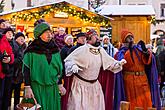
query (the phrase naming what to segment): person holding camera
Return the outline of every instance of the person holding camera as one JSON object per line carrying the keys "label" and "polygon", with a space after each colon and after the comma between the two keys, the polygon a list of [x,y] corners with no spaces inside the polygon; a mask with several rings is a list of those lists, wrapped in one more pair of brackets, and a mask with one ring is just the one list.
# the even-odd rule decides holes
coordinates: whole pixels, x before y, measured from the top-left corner
{"label": "person holding camera", "polygon": [[5,86],[5,82],[6,76],[8,73],[9,66],[8,65],[13,63],[14,61],[14,55],[12,51],[12,48],[9,43],[6,37],[6,35],[2,35],[1,33],[0,38],[0,110],[7,110],[2,107],[4,107],[5,99],[3,96],[4,96],[4,92],[5,88],[9,88]]}
{"label": "person holding camera", "polygon": [[8,110],[6,109],[10,108],[11,103],[10,90],[11,92],[12,79],[14,71],[14,64],[17,59],[16,58],[16,53],[17,53],[16,51],[19,47],[13,38],[14,38],[14,32],[12,28],[11,27],[7,27],[6,29],[5,27],[3,34],[6,36],[7,40],[12,48],[12,51],[14,55],[14,60],[13,64],[7,64],[3,65],[6,66],[3,68],[7,68],[5,73],[7,73],[5,77],[5,85],[3,98],[4,100],[3,106],[3,110]]}

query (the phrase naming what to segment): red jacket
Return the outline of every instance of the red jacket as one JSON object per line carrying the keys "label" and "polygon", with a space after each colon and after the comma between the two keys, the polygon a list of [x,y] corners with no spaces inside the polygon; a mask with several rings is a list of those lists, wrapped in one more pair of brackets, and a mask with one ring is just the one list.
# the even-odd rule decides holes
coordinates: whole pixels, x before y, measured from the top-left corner
{"label": "red jacket", "polygon": [[[9,43],[8,40],[7,41],[5,34],[0,40],[0,50],[3,54],[5,50],[9,56],[10,55],[11,60],[10,63],[11,65],[14,61],[14,55],[12,51],[12,48]],[[5,75],[2,71],[2,62],[0,62],[0,79],[2,79],[6,76]]]}

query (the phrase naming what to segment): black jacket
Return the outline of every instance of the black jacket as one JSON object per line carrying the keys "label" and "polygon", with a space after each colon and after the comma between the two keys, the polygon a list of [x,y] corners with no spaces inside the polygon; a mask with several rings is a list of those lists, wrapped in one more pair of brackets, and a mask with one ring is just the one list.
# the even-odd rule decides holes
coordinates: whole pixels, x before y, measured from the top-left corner
{"label": "black jacket", "polygon": [[22,65],[23,61],[22,63],[25,48],[25,47],[23,46],[27,44],[23,44],[21,47],[17,42],[17,44],[19,47],[15,49],[16,54],[15,52],[14,54],[15,56],[14,65],[13,63],[14,68],[13,77],[13,83],[17,84],[18,83],[22,83],[23,81]]}
{"label": "black jacket", "polygon": [[77,48],[83,45],[85,44],[83,44],[77,43],[76,45],[70,48],[67,54],[68,54],[68,55],[72,52]]}
{"label": "black jacket", "polygon": [[14,54],[14,63],[13,64],[9,64],[9,70],[7,76],[8,77],[12,77],[12,82],[16,84],[18,83],[22,83],[23,79],[22,68],[23,52],[23,48],[20,46],[19,45],[13,38],[10,42],[9,40],[9,42],[12,48],[12,50]]}
{"label": "black jacket", "polygon": [[[62,77],[63,79],[65,74],[65,70],[64,59],[68,56],[68,52],[69,50],[72,46],[65,45],[61,50],[60,53],[63,66],[63,72]],[[59,82],[60,85],[62,83],[62,79],[60,79]]]}

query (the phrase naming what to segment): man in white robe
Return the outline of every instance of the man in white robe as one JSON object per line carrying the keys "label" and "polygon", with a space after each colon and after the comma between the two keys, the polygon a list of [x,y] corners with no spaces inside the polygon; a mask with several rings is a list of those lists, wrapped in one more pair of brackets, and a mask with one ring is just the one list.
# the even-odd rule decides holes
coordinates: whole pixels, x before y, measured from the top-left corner
{"label": "man in white robe", "polygon": [[67,110],[105,110],[104,96],[102,90],[102,88],[98,80],[97,80],[101,66],[105,70],[107,69],[115,73],[116,73],[122,70],[122,66],[127,62],[123,59],[120,61],[118,61],[113,58],[107,54],[105,50],[101,47],[100,48],[100,43],[97,32],[96,31],[92,29],[87,32],[87,43],[73,51],[64,61],[65,61],[66,73],[67,76],[74,75],[70,93],[67,106]]}

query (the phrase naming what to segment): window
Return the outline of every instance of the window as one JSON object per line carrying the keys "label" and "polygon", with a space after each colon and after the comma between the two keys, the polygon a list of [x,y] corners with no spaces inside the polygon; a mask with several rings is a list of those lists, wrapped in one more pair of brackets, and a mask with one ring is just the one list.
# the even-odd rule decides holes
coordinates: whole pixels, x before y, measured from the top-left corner
{"label": "window", "polygon": [[148,3],[144,2],[127,2],[127,5],[146,5]]}
{"label": "window", "polygon": [[137,4],[129,3],[131,4],[127,4],[130,5],[135,5]]}
{"label": "window", "polygon": [[136,3],[131,3],[133,2],[129,3],[131,2],[127,3],[127,5],[136,5]]}
{"label": "window", "polygon": [[161,11],[160,15],[161,14],[160,17],[165,17],[165,4],[161,4],[160,9],[160,13]]}
{"label": "window", "polygon": [[147,5],[144,3],[140,3],[137,5]]}

